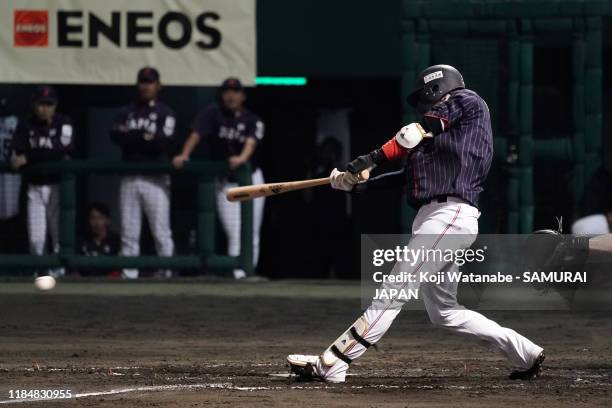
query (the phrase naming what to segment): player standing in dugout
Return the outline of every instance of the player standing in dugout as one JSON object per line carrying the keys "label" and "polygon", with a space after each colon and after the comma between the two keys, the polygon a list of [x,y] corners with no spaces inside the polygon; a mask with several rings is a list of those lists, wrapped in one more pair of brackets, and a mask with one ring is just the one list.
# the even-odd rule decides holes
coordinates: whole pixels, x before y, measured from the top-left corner
{"label": "player standing in dugout", "polygon": [[[334,169],[331,174],[333,188],[346,191],[370,189],[398,185],[407,187],[409,200],[420,208],[413,222],[409,248],[443,248],[462,249],[469,248],[476,238],[478,231],[478,200],[490,168],[493,152],[493,141],[489,110],[484,100],[472,90],[466,89],[460,72],[449,65],[436,65],[426,69],[418,76],[415,87],[407,101],[423,115],[421,121],[404,127],[390,140],[381,147],[350,162],[345,173]],[[458,281],[437,284],[421,283],[419,293],[432,323],[459,333],[469,334],[490,344],[502,352],[515,369],[510,375],[510,379],[530,379],[539,375],[544,357],[543,349],[518,333],[458,304],[456,296]],[[293,372],[303,379],[318,379],[331,382],[343,382],[350,363],[383,337],[406,301],[395,299],[385,301],[375,299],[359,319],[319,356],[307,355],[289,355],[287,359]],[[402,172],[390,173],[359,184],[357,175],[362,171],[390,160],[396,160],[407,156],[408,181]],[[419,270],[431,272],[458,270],[457,265],[439,260],[427,260],[413,265],[397,262],[391,274],[404,271],[418,275]],[[404,289],[408,283],[384,283],[382,289]],[[420,287],[415,282],[411,289]]]}
{"label": "player standing in dugout", "polygon": [[[121,108],[119,113],[113,124],[110,136],[112,141],[121,147],[123,160],[133,162],[168,161],[171,157],[171,151],[175,136],[176,116],[171,108],[157,98],[161,89],[160,74],[154,67],[144,67],[137,73],[137,84],[138,100]],[[170,175],[128,175],[121,178],[120,186],[121,252],[122,256],[138,256],[140,252],[140,241],[143,211],[147,218],[155,243],[156,251],[159,256],[171,257],[175,251],[170,224]],[[122,271],[123,278],[136,279],[140,275],[137,269],[127,268]],[[170,277],[173,273],[168,270],[158,270],[157,275],[161,277]]]}
{"label": "player standing in dugout", "polygon": [[[13,169],[21,169],[27,166],[46,162],[70,159],[73,149],[73,128],[71,119],[67,116],[56,112],[58,101],[55,89],[50,86],[41,86],[36,89],[33,95],[32,115],[18,123],[14,144],[15,154],[12,160]],[[24,180],[28,186],[27,193],[28,235],[29,239],[30,253],[36,255],[43,255],[47,244],[46,240],[48,232],[51,239],[51,248],[54,253],[59,252],[59,189],[60,175],[44,172],[25,175]],[[62,267],[47,271],[54,276],[61,276],[66,273]]]}
{"label": "player standing in dugout", "polygon": [[[175,167],[181,168],[188,159],[202,138],[207,138],[213,159],[227,160],[232,171],[248,161],[252,167],[252,184],[264,184],[263,174],[259,166],[259,156],[257,152],[258,145],[264,137],[264,125],[260,118],[245,107],[244,103],[246,98],[242,84],[237,78],[227,78],[220,87],[220,101],[212,104],[197,115],[192,126],[192,130],[183,147],[181,154],[176,156],[173,161]],[[226,190],[238,186],[235,177],[231,172],[217,182],[216,193],[216,199],[219,216],[228,240],[228,254],[237,257],[240,253],[240,233],[241,219],[239,202],[229,202],[226,198]],[[253,264],[257,265],[259,255],[260,239],[260,231],[262,222],[265,198],[261,197],[253,200]],[[240,279],[246,277],[245,270],[237,269],[233,271],[235,279]]]}

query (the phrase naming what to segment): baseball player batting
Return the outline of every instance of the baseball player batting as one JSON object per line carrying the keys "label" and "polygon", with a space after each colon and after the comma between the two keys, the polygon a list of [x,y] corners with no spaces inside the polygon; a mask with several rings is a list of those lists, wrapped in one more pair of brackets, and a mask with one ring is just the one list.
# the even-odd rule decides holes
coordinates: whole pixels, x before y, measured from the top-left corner
{"label": "baseball player batting", "polygon": [[[156,161],[169,160],[175,133],[176,116],[173,110],[157,98],[161,88],[159,71],[151,67],[144,67],[137,74],[138,100],[122,108],[111,129],[111,140],[122,148],[122,159],[128,161]],[[146,216],[155,242],[157,254],[161,256],[173,256],[174,246],[170,224],[170,180],[168,175],[130,175],[122,178],[120,184],[121,243],[121,256],[138,256],[140,252],[140,239],[143,212]],[[123,269],[123,277],[129,279],[138,278],[138,269]],[[166,270],[157,272],[163,277],[167,277],[171,272]]]}
{"label": "baseball player batting", "polygon": [[[360,183],[358,189],[368,189],[392,185],[406,185],[411,203],[420,207],[412,225],[412,237],[408,246],[415,249],[424,246],[432,249],[455,245],[456,249],[468,248],[475,241],[478,231],[478,200],[491,165],[493,150],[492,132],[488,108],[484,100],[475,92],[466,88],[459,70],[447,65],[434,65],[420,73],[408,101],[423,116],[420,121],[403,127],[395,136],[381,147],[350,162],[345,173],[334,169],[331,174],[333,189],[352,191],[358,182],[358,172],[382,163],[406,157],[408,179],[400,172],[374,178],[365,183]],[[419,292],[431,321],[436,325],[483,340],[502,352],[515,369],[510,375],[510,379],[530,379],[539,375],[544,357],[543,348],[511,329],[504,327],[476,312],[466,309],[457,303],[457,281],[437,284],[421,283]],[[320,355],[290,355],[286,358],[292,370],[302,381],[315,379],[332,382],[344,382],[347,371],[351,363],[382,338],[400,311],[404,301],[397,299],[389,301],[374,300],[365,312]],[[423,261],[412,266],[401,265],[417,276],[419,270],[426,270],[433,274],[441,270],[448,271],[458,267],[453,264]],[[401,289],[406,284],[386,283],[382,287]],[[393,272],[397,272],[398,262]]]}

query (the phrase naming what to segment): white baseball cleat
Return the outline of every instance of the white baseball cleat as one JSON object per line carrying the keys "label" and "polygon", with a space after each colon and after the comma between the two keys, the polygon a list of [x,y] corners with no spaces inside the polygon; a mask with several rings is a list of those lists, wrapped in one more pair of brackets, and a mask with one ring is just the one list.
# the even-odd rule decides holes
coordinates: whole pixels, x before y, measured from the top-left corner
{"label": "white baseball cleat", "polygon": [[311,355],[292,354],[287,356],[287,361],[289,364],[292,373],[296,374],[298,381],[321,381],[337,383],[344,382],[344,378],[341,380],[335,380],[332,378],[324,378],[319,372],[318,365],[319,367],[319,356]]}
{"label": "white baseball cleat", "polygon": [[287,362],[289,363],[290,369],[292,373],[296,374],[298,381],[323,381],[323,379],[318,373],[316,369],[316,365],[318,360],[318,356],[310,355],[291,354],[287,356]]}

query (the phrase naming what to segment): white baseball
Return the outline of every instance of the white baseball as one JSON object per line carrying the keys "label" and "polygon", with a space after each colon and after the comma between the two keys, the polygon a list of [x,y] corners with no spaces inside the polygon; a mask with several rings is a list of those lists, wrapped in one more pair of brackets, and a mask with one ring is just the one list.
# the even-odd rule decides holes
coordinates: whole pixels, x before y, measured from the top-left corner
{"label": "white baseball", "polygon": [[42,291],[47,291],[53,289],[56,285],[56,279],[51,276],[40,276],[35,279],[34,284],[36,288]]}

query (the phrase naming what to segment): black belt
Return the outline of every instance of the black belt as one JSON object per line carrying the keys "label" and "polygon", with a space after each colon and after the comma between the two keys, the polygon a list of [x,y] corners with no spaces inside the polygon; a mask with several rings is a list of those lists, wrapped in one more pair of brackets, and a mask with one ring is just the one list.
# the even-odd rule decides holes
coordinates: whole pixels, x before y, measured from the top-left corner
{"label": "black belt", "polygon": [[450,197],[454,197],[456,196],[448,195],[441,195],[432,198],[428,200],[425,200],[421,202],[421,206],[424,205],[426,205],[432,203],[444,203],[448,202],[448,198]]}
{"label": "black belt", "polygon": [[419,202],[417,208],[420,208],[421,206],[433,203],[445,203],[449,201],[449,198],[455,198],[463,201],[467,204],[471,205],[477,208],[479,208],[477,206],[464,199],[463,198],[456,195],[442,195],[436,196],[430,199]]}

